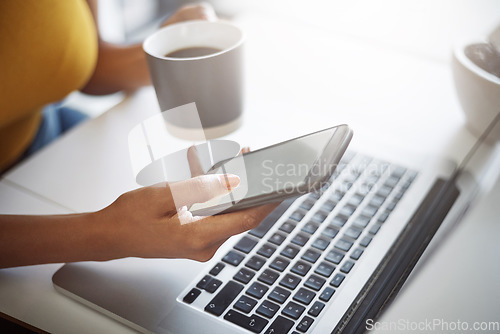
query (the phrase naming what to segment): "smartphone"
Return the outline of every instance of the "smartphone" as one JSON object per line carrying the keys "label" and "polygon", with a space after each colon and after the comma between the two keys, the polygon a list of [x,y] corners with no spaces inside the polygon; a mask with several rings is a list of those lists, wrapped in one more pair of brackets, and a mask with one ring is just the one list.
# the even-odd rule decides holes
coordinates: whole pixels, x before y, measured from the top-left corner
{"label": "smartphone", "polygon": [[204,216],[231,212],[251,207],[279,201],[311,192],[320,190],[330,178],[348,146],[353,134],[352,130],[346,125],[340,125],[312,133],[225,160],[214,165],[208,172],[216,174],[234,174],[240,177],[240,185],[229,193],[204,203],[197,203],[191,206],[190,210],[193,215]]}

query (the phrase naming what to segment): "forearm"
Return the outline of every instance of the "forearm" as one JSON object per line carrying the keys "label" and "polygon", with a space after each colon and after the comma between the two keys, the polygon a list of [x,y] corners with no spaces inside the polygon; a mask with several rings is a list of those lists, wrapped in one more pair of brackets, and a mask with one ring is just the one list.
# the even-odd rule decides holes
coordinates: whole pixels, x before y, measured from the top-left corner
{"label": "forearm", "polygon": [[101,261],[116,258],[118,254],[107,225],[101,221],[100,213],[87,213],[70,215],[44,216],[0,215],[0,268],[46,263],[55,263],[91,260]]}
{"label": "forearm", "polygon": [[87,94],[98,95],[110,94],[121,90],[132,91],[136,89],[150,84],[150,79],[145,56],[141,44],[126,46],[122,46],[111,44],[100,40],[99,45],[99,52],[97,64],[94,72],[91,78],[82,91]]}

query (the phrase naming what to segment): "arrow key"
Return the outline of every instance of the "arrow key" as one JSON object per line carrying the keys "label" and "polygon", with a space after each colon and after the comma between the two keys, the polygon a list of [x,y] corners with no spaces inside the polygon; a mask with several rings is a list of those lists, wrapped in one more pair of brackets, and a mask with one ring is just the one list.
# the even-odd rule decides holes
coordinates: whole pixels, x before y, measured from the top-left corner
{"label": "arrow key", "polygon": [[314,319],[307,316],[304,316],[296,328],[298,330],[302,332],[306,332],[310,327],[312,324],[314,320]]}
{"label": "arrow key", "polygon": [[264,334],[284,334],[288,333],[291,328],[293,327],[294,323],[294,322],[284,317],[280,316],[278,316],[275,321],[271,324]]}

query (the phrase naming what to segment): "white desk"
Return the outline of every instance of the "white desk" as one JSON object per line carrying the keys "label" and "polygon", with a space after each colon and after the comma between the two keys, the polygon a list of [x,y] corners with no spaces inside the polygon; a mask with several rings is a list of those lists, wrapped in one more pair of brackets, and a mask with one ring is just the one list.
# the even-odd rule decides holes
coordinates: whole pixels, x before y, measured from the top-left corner
{"label": "white desk", "polygon": [[[464,119],[455,95],[448,59],[452,43],[466,32],[470,35],[483,35],[496,23],[500,23],[500,3],[496,1],[416,1],[412,2],[386,1],[373,3],[367,0],[346,4],[318,0],[313,2],[293,1],[258,2],[255,6],[246,4],[246,11],[236,19],[248,32],[247,55],[247,100],[243,127],[226,137],[255,148],[339,123],[348,123],[356,130],[352,146],[367,151],[379,145],[461,160],[475,140],[464,128]],[[13,211],[21,213],[63,212],[97,210],[109,204],[120,194],[136,187],[129,161],[127,139],[129,130],[140,121],[159,111],[153,89],[149,86],[104,114],[79,128],[8,173],[0,190],[2,212]],[[58,265],[0,270],[0,311],[51,332],[124,332],[124,327],[111,320],[59,295],[51,289],[50,277]],[[494,262],[497,248],[483,255],[484,237],[493,245],[499,229],[494,216],[500,212],[493,206],[481,222],[484,229],[476,235],[470,232],[478,217],[471,214],[448,242],[453,252],[464,251],[463,255],[480,254]],[[422,317],[423,302],[415,309],[406,297],[387,313],[387,319]],[[439,277],[446,278],[446,271],[433,270],[431,261],[412,283],[417,291]],[[484,148],[472,170],[480,176],[488,165],[488,157],[498,153],[496,148]],[[499,183],[480,204],[489,207],[499,195]],[[446,305],[457,302],[452,297],[456,291],[433,295]],[[494,281],[500,281],[499,271],[490,271],[484,266],[475,268]],[[473,236],[467,249],[460,247],[464,233]],[[485,284],[471,287],[481,296]],[[460,315],[470,309],[470,304],[461,309],[453,308]],[[177,141],[174,146],[185,147],[192,143]],[[462,264],[458,258],[450,258],[452,265]],[[3,204],[5,197],[16,204]],[[490,300],[484,300],[484,307],[491,307]],[[445,256],[448,252],[444,249],[438,256]],[[45,205],[39,205],[41,199],[46,199]],[[492,182],[491,176],[485,183]]]}

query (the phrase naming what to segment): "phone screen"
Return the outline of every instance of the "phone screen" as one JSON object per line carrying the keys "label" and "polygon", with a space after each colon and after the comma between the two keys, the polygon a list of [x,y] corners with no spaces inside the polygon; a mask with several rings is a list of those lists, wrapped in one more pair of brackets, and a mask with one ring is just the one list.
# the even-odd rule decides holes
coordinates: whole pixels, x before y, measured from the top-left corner
{"label": "phone screen", "polygon": [[196,210],[218,205],[222,205],[228,207],[241,201],[273,194],[284,197],[288,194],[296,194],[298,190],[303,189],[304,193],[310,191],[308,183],[322,176],[332,166],[318,166],[325,149],[337,128],[332,128],[297,138],[226,160],[214,166],[209,173],[224,174],[234,174],[240,177],[240,185],[230,193],[200,205],[196,204],[192,209]]}

